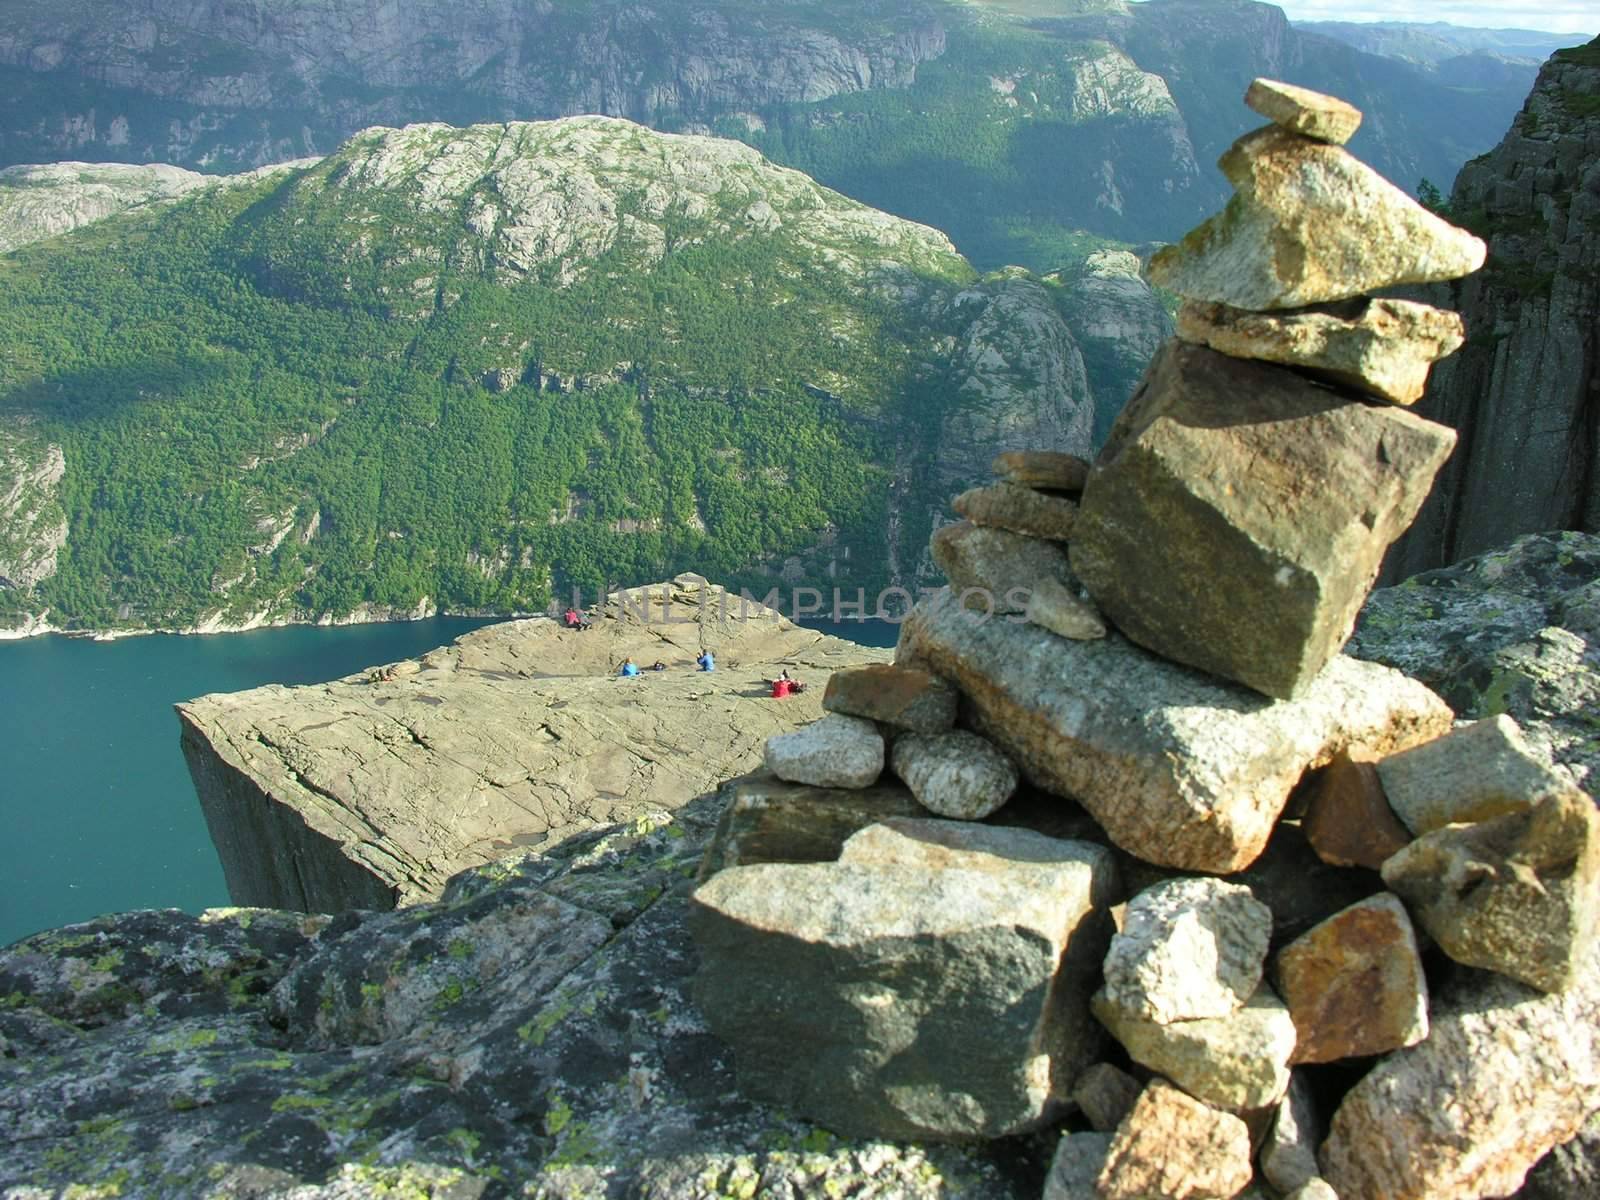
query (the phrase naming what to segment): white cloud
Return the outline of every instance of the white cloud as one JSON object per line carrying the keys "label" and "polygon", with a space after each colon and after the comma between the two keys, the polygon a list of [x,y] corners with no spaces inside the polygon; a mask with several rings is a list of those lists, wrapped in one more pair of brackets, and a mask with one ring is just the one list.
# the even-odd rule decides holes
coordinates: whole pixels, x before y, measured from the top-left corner
{"label": "white cloud", "polygon": [[1594,34],[1600,31],[1600,20],[1593,0],[1394,0],[1385,3],[1339,0],[1273,0],[1294,20],[1323,20],[1425,22],[1442,21],[1459,25]]}

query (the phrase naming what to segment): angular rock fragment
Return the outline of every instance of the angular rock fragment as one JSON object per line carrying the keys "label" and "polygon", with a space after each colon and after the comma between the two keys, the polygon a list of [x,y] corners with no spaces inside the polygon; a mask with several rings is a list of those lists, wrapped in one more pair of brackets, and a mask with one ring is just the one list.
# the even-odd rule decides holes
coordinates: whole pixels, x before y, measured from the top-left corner
{"label": "angular rock fragment", "polygon": [[742,1090],[841,1132],[870,1137],[963,1140],[1011,1135],[1042,1124],[1102,1043],[1084,1002],[1104,951],[1114,870],[1109,853],[1097,846],[1056,842],[1056,861],[1008,863],[998,854],[971,854],[965,866],[928,870],[925,849],[876,835],[845,851],[854,860],[831,864],[767,864],[723,870],[694,891],[688,922],[702,957],[695,997],[712,1030],[733,1046]]}
{"label": "angular rock fragment", "polygon": [[1263,984],[1244,1006],[1226,1016],[1161,1023],[1136,1017],[1107,1000],[1104,990],[1092,999],[1092,1011],[1135,1060],[1214,1108],[1242,1113],[1272,1106],[1284,1095],[1290,1080],[1289,1062],[1295,1047],[1295,1025],[1282,1001]]}
{"label": "angular rock fragment", "polygon": [[886,664],[872,664],[867,666],[836,671],[830,676],[822,702],[825,710],[878,721],[920,733],[938,733],[950,729],[956,720],[958,694],[942,680],[927,672]]}
{"label": "angular rock fragment", "polygon": [[1428,1035],[1427,984],[1410,919],[1397,896],[1383,893],[1341,911],[1280,950],[1275,961],[1276,981],[1298,1031],[1293,1063],[1319,1063],[1380,1054],[1419,1042]]}
{"label": "angular rock fragment", "polygon": [[769,770],[783,780],[820,787],[865,788],[876,782],[884,769],[884,740],[872,722],[831,712],[807,727],[769,738],[765,748],[765,761]]}
{"label": "angular rock fragment", "polygon": [[1147,888],[1128,902],[1121,931],[1113,939],[1104,964],[1106,1003],[1136,1018],[1158,1023],[1227,1016],[1243,1006],[1260,984],[1272,925],[1272,913],[1243,886],[1212,878],[1177,878]]}
{"label": "angular rock fragment", "polygon": [[977,619],[945,591],[918,604],[901,629],[896,661],[933,670],[964,692],[979,730],[1006,752],[1035,786],[1079,801],[1118,846],[1150,863],[1212,873],[1239,871],[1259,855],[1290,792],[1306,769],[1322,764],[1341,748],[1357,746],[1382,755],[1447,730],[1452,714],[1430,691],[1396,671],[1337,657],[1299,701],[1273,703],[1250,691],[1217,682],[1146,653],[1118,636],[1088,642],[1064,640],[1029,624]]}
{"label": "angular rock fragment", "polygon": [[951,590],[963,598],[967,607],[982,613],[1020,613],[1026,608],[1029,593],[1045,580],[1062,580],[1070,575],[1066,553],[1060,543],[963,522],[942,527],[934,534],[930,546],[934,561],[949,579]]}
{"label": "angular rock fragment", "polygon": [[1113,430],[1085,491],[1070,551],[1071,568],[1112,623],[1128,637],[1156,652],[1282,699],[1300,695],[1346,641],[1388,546],[1410,524],[1455,440],[1454,432],[1401,409],[1350,403],[1291,372],[1175,341],[1163,348]]}
{"label": "angular rock fragment", "polygon": [[767,862],[835,862],[846,840],[859,830],[888,818],[921,816],[924,811],[907,789],[897,784],[859,789],[835,789],[788,783],[762,774],[731,781],[722,790],[723,812],[700,863],[700,879],[728,867]]}
{"label": "angular rock fragment", "polygon": [[1096,1182],[1105,1164],[1113,1139],[1109,1132],[1073,1133],[1062,1137],[1057,1146],[1044,1187],[1043,1200],[1099,1200]]}
{"label": "angular rock fragment", "polygon": [[1103,1062],[1091,1066],[1079,1076],[1073,1085],[1071,1097],[1094,1130],[1105,1134],[1111,1134],[1136,1104],[1142,1087],[1134,1077],[1112,1064]]}
{"label": "angular rock fragment", "polygon": [[1339,1200],[1338,1196],[1328,1182],[1320,1177],[1314,1177],[1309,1179],[1300,1187],[1289,1193],[1285,1193],[1284,1200]]}
{"label": "angular rock fragment", "polygon": [[991,469],[994,474],[1008,482],[1035,489],[1078,493],[1082,491],[1091,465],[1081,457],[1063,452],[1045,451],[1012,451],[1000,454],[993,461]]}
{"label": "angular rock fragment", "polygon": [[1256,78],[1245,94],[1245,105],[1282,128],[1327,143],[1342,145],[1356,132],[1362,121],[1361,111],[1341,99],[1302,87],[1264,78]]}
{"label": "angular rock fragment", "polygon": [[1543,798],[1572,791],[1571,782],[1551,769],[1528,745],[1514,719],[1503,714],[1459,727],[1435,740],[1379,761],[1377,769],[1392,808],[1413,834],[1421,835],[1454,823],[1470,823],[1529,808]]}
{"label": "angular rock fragment", "polygon": [[1335,1114],[1320,1154],[1323,1176],[1339,1196],[1378,1200],[1471,1200],[1512,1195],[1541,1155],[1576,1135],[1600,1101],[1600,960],[1592,950],[1566,992],[1544,995],[1491,972],[1465,971],[1435,993],[1428,1039],[1384,1058],[1350,1090]]}
{"label": "angular rock fragment", "polygon": [[1383,880],[1408,903],[1418,922],[1455,961],[1504,974],[1550,993],[1571,986],[1595,942],[1600,868],[1600,817],[1591,798],[1576,791],[1545,798],[1530,810],[1499,817],[1473,825],[1449,826],[1425,835],[1383,864]]}
{"label": "angular rock fragment", "polygon": [[1062,541],[1069,539],[1077,513],[1077,503],[1064,497],[1050,495],[1030,487],[1008,482],[971,489],[958,495],[952,502],[952,507],[957,514],[978,526],[1002,529],[1024,535]]}
{"label": "angular rock fragment", "polygon": [[1096,1185],[1102,1200],[1145,1200],[1155,1196],[1167,1200],[1228,1200],[1248,1186],[1252,1178],[1249,1132],[1244,1122],[1232,1114],[1219,1112],[1190,1097],[1159,1078],[1148,1085],[1134,1109],[1119,1127]]}
{"label": "angular rock fragment", "polygon": [[1184,297],[1253,310],[1292,308],[1344,299],[1400,284],[1449,280],[1469,274],[1482,266],[1487,249],[1480,239],[1442,220],[1340,147],[1314,141],[1274,126],[1244,135],[1224,154],[1217,164],[1236,190],[1224,212],[1203,223],[1177,244],[1160,250],[1150,261],[1150,279]]}
{"label": "angular rock fragment", "polygon": [[1432,363],[1456,351],[1464,342],[1464,326],[1459,314],[1404,300],[1360,298],[1338,304],[1278,313],[1251,312],[1213,303],[1187,302],[1179,310],[1176,332],[1180,338],[1234,357],[1254,359],[1296,367],[1402,405],[1414,404],[1423,395]]}
{"label": "angular rock fragment", "polygon": [[1310,800],[1301,826],[1310,844],[1322,861],[1339,866],[1359,866],[1374,870],[1411,841],[1411,834],[1400,822],[1388,802],[1375,764],[1355,760],[1343,751],[1312,778]]}
{"label": "angular rock fragment", "polygon": [[1077,598],[1065,584],[1047,579],[1039,582],[1030,595],[1025,612],[1025,620],[1072,640],[1092,640],[1106,636],[1107,627],[1093,607]]}
{"label": "angular rock fragment", "polygon": [[891,753],[891,768],[907,785],[923,807],[941,816],[972,821],[983,819],[1001,808],[1017,788],[1018,774],[1012,763],[986,740],[970,732],[958,730],[940,734],[904,734],[895,740]]}
{"label": "angular rock fragment", "polygon": [[1314,1099],[1304,1071],[1292,1072],[1288,1090],[1279,1105],[1259,1151],[1260,1171],[1275,1190],[1286,1195],[1299,1189],[1318,1176],[1317,1147],[1323,1136]]}

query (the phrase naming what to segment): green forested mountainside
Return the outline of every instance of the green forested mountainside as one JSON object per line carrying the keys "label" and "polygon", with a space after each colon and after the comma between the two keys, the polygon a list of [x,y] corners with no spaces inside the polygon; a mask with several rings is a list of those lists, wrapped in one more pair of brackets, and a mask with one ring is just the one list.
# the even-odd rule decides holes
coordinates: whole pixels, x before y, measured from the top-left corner
{"label": "green forested mountainside", "polygon": [[75,159],[170,162],[219,172],[327,151],[359,127],[421,120],[476,121],[605,112],[675,131],[716,128],[871,205],[944,229],[982,270],[1010,263],[1051,271],[1106,245],[1174,238],[1227,197],[1212,162],[1241,129],[1240,95],[1254,75],[1283,78],[1344,96],[1372,115],[1352,149],[1409,191],[1424,176],[1446,187],[1463,161],[1492,147],[1520,107],[1527,81],[1480,74],[1459,81],[1292,27],[1278,8],[1250,0],[1013,0],[958,4],[952,0],[803,0],[755,5],[713,0],[573,0],[531,6],[511,0],[416,0],[400,8],[369,0],[132,0],[116,6],[12,0],[0,39],[0,164]]}
{"label": "green forested mountainside", "polygon": [[[0,616],[48,611],[58,626],[188,626],[217,616],[346,614],[359,605],[511,610],[543,606],[554,588],[636,582],[691,568],[733,583],[835,582],[869,590],[914,578],[933,515],[972,455],[986,462],[1000,437],[1087,449],[1093,415],[1079,355],[1046,288],[1014,275],[982,280],[939,233],[863,208],[726,140],[659,136],[623,121],[581,118],[552,124],[369,131],[316,167],[199,191],[0,256],[0,432],[9,432],[14,479],[58,449],[66,472],[36,507],[65,513],[68,532],[53,573],[29,587],[0,584]],[[1025,348],[1007,342],[1012,324],[1028,327]]]}

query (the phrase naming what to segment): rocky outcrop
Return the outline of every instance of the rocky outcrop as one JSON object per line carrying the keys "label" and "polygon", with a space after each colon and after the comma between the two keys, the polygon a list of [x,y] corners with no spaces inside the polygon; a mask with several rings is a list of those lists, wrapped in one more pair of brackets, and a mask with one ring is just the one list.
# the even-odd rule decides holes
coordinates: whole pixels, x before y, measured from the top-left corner
{"label": "rocky outcrop", "polygon": [[1600,530],[1600,195],[1600,41],[1559,52],[1546,64],[1522,112],[1497,148],[1463,167],[1449,201],[1450,214],[1486,237],[1490,250],[1487,269],[1449,289],[1445,302],[1461,311],[1468,331],[1468,345],[1438,369],[1418,410],[1459,430],[1462,441],[1412,531],[1391,553],[1386,578],[1395,580],[1484,552],[1522,534],[1553,529]]}
{"label": "rocky outcrop", "polygon": [[[446,879],[464,869],[525,847],[553,844],[579,831],[673,809],[760,762],[765,737],[818,717],[824,676],[836,668],[884,660],[887,655],[800,629],[771,610],[690,577],[613,596],[584,633],[567,632],[544,617],[484,628],[424,657],[317,687],[269,687],[180,704],[183,746],[232,897],[238,903],[316,911],[391,907],[437,897]],[[782,701],[768,701],[764,679],[785,668],[820,685]],[[614,674],[628,656],[668,668],[627,680]],[[699,673],[693,660],[708,647],[716,653],[718,670]]]}
{"label": "rocky outcrop", "polygon": [[68,524],[59,497],[67,466],[61,446],[22,436],[14,436],[0,429],[0,592],[11,590],[26,593],[56,573],[58,557],[68,538]]}

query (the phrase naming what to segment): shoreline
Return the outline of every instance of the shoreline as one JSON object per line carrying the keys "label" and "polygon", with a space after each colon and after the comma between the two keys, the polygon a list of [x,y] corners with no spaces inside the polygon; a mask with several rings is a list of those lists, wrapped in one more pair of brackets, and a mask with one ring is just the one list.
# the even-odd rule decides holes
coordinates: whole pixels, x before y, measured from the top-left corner
{"label": "shoreline", "polygon": [[342,617],[268,616],[266,612],[251,615],[241,622],[206,621],[187,627],[120,628],[99,630],[67,629],[50,624],[44,612],[17,626],[0,627],[0,643],[18,642],[49,634],[71,639],[108,643],[131,638],[162,635],[184,637],[234,634],[266,629],[301,627],[339,628],[373,624],[412,623],[441,617],[506,621],[551,616],[546,612],[487,613],[480,611],[442,611],[425,602],[413,610],[358,610]]}

